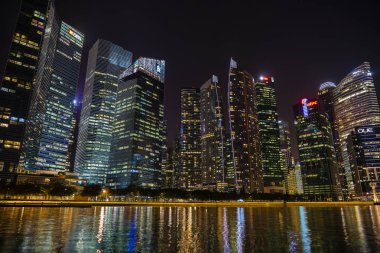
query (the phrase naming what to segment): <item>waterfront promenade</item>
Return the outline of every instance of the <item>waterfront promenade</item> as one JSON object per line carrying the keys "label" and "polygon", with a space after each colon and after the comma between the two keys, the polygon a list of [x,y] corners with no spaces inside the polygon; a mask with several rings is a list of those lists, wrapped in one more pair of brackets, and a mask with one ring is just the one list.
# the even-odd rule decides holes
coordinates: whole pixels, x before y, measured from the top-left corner
{"label": "waterfront promenade", "polygon": [[321,202],[296,202],[274,201],[249,201],[245,202],[231,201],[187,202],[141,202],[119,201],[58,201],[60,200],[52,201],[48,201],[28,200],[24,201],[16,200],[0,200],[0,207],[74,207],[78,207],[107,206],[136,206],[171,207],[275,207],[298,206],[321,207],[355,206],[365,206],[374,205],[373,201],[343,201]]}

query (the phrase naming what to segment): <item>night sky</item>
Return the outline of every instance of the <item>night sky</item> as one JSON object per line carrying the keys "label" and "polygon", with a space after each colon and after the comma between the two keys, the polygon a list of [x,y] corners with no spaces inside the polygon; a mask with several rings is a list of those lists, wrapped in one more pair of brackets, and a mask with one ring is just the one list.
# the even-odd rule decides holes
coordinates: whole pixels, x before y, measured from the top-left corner
{"label": "night sky", "polygon": [[[280,118],[292,122],[293,118],[291,108],[301,97],[315,97],[319,86],[322,82],[329,81],[337,82],[353,69],[364,61],[368,61],[372,63],[376,86],[379,94],[380,74],[380,1],[320,1],[206,1],[124,1],[56,0],[57,9],[62,19],[85,34],[85,46],[83,52],[81,74],[78,93],[82,92],[86,68],[88,50],[98,38],[108,40],[134,53],[134,59],[140,56],[152,57],[166,60],[165,106],[169,139],[173,140],[179,129],[180,87],[199,87],[213,74],[217,74],[226,92],[230,56],[255,77],[264,74],[274,76],[277,87]],[[1,36],[0,67],[3,70],[14,24],[16,20],[18,0],[1,0],[0,32]]]}

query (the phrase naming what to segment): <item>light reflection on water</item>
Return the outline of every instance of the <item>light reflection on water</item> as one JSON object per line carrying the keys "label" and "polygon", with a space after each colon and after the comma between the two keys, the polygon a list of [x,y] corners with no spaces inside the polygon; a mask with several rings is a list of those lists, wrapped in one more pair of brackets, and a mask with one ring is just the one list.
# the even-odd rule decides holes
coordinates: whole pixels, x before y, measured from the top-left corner
{"label": "light reflection on water", "polygon": [[357,207],[326,207],[322,208],[312,207],[263,208],[257,207],[248,208],[162,207],[108,207],[78,208],[30,208],[12,207],[0,208],[0,252],[156,252],[371,252],[380,251],[380,206]]}

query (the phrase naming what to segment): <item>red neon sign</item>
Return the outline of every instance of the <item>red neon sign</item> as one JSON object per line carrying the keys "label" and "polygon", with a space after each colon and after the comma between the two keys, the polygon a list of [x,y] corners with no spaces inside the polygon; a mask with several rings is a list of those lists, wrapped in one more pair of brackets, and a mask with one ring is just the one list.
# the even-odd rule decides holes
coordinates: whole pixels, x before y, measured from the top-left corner
{"label": "red neon sign", "polygon": [[311,101],[307,103],[307,107],[310,107],[318,105],[318,101],[316,99],[315,101]]}

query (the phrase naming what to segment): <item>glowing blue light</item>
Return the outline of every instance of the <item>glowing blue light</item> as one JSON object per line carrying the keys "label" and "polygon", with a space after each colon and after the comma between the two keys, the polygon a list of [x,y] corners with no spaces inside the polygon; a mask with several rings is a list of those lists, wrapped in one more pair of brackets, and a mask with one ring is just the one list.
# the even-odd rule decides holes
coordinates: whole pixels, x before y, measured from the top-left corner
{"label": "glowing blue light", "polygon": [[308,109],[307,104],[308,100],[307,98],[303,98],[302,101],[302,105],[303,115],[304,117],[308,117]]}

